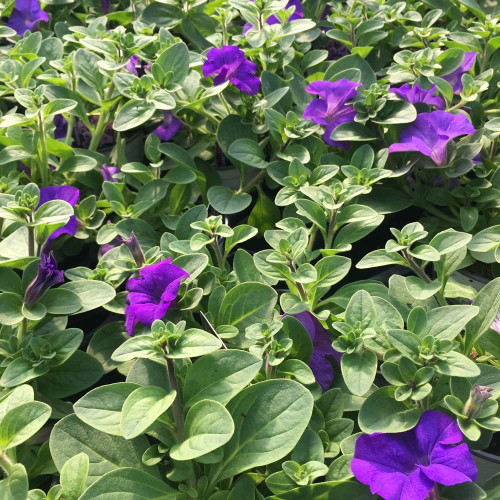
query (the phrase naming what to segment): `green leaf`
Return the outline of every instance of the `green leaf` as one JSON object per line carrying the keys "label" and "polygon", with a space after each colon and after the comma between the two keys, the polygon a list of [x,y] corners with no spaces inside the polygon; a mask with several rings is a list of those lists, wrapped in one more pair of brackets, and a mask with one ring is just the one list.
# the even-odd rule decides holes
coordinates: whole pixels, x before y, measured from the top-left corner
{"label": "green leaf", "polygon": [[375,353],[370,351],[365,351],[362,353],[345,353],[341,359],[341,366],[343,378],[348,388],[354,395],[361,396],[367,393],[374,381],[377,369],[377,357]]}
{"label": "green leaf", "polygon": [[106,78],[99,70],[98,62],[103,60],[95,54],[84,49],[78,49],[75,53],[73,62],[75,74],[100,95],[102,96],[106,81]]}
{"label": "green leaf", "polygon": [[158,150],[167,156],[180,166],[188,169],[196,171],[197,167],[193,159],[186,150],[174,143],[166,142],[168,143],[163,143],[158,146]]}
{"label": "green leaf", "polygon": [[241,392],[226,406],[233,418],[235,429],[233,437],[223,448],[224,456],[220,462],[212,466],[209,475],[216,482],[233,476],[251,468],[269,464],[281,459],[293,449],[303,433],[311,417],[313,406],[313,399],[311,393],[299,383],[289,380],[271,380],[252,385]]}
{"label": "green leaf", "polygon": [[97,387],[86,394],[73,405],[74,411],[78,418],[90,426],[100,431],[116,436],[122,436],[120,421],[122,417],[121,413],[123,405],[127,399],[139,386],[135,384],[124,382],[118,383]]}
{"label": "green leaf", "polygon": [[194,364],[188,368],[184,384],[183,398],[186,409],[204,399],[216,401],[225,405],[246,386],[252,381],[259,371],[262,364],[261,359],[245,351],[233,349],[215,351],[200,358]]}
{"label": "green leaf", "polygon": [[222,446],[228,442],[233,434],[234,430],[234,425],[230,414],[223,405],[215,401],[203,400],[194,404],[188,412],[185,421],[185,433],[186,439],[182,442],[174,445],[170,451],[170,456],[175,460],[185,461],[200,457]]}
{"label": "green leaf", "polygon": [[349,325],[355,326],[358,322],[361,328],[366,328],[372,326],[376,320],[376,313],[372,299],[369,293],[364,290],[358,290],[351,298],[345,312],[345,322]]}
{"label": "green leaf", "polygon": [[231,325],[237,327],[240,333],[240,337],[243,336],[246,328],[256,323],[264,323],[270,320],[277,301],[277,294],[273,288],[266,284],[249,282],[240,284],[231,289],[225,296],[220,307],[217,321],[218,325]]}
{"label": "green leaf", "polygon": [[497,248],[500,243],[500,225],[495,225],[497,226],[492,226],[480,231],[473,236],[468,246],[469,250],[477,252],[487,252],[496,248]]}
{"label": "green leaf", "polygon": [[172,359],[178,359],[202,356],[211,352],[218,350],[222,346],[221,342],[218,338],[211,334],[202,330],[193,328],[185,331],[183,335],[178,339],[174,347],[165,356]]}
{"label": "green leaf", "polygon": [[60,483],[63,488],[64,496],[70,499],[78,499],[84,491],[89,469],[89,457],[84,453],[79,453],[68,460],[61,469],[60,478]]}
{"label": "green leaf", "polygon": [[427,313],[427,326],[424,333],[420,334],[422,338],[426,335],[431,335],[441,340],[452,340],[456,338],[458,334],[462,331],[466,324],[479,314],[479,307],[467,305],[452,305],[433,309]]}
{"label": "green leaf", "polygon": [[153,115],[156,109],[155,105],[151,102],[130,100],[123,106],[117,114],[113,123],[113,129],[119,132],[126,131],[139,126],[148,121]]}
{"label": "green leaf", "polygon": [[127,398],[123,405],[121,416],[121,431],[123,436],[127,439],[131,439],[144,433],[174,402],[176,395],[176,391],[167,392],[160,387],[152,386],[143,386],[133,391]]}
{"label": "green leaf", "polygon": [[0,482],[0,500],[26,500],[28,497],[29,482],[25,467],[19,463],[15,463],[9,470],[8,477]]}
{"label": "green leaf", "polygon": [[232,214],[240,212],[246,209],[250,204],[253,198],[247,193],[237,193],[228,187],[222,186],[211,186],[207,193],[208,200],[215,210],[221,214]]}
{"label": "green leaf", "polygon": [[17,386],[35,378],[46,374],[49,370],[49,366],[33,366],[31,362],[23,357],[19,357],[11,361],[2,375],[0,382],[2,386],[8,388]]}
{"label": "green leaf", "polygon": [[233,157],[242,162],[243,164],[251,166],[255,168],[262,169],[266,168],[268,164],[265,158],[264,153],[257,142],[251,139],[241,138],[232,143],[229,148],[228,153]]}
{"label": "green leaf", "polygon": [[279,374],[292,377],[302,384],[307,385],[314,384],[316,380],[312,371],[307,364],[300,360],[296,359],[288,359],[281,363],[278,367],[278,372]]}
{"label": "green leaf", "polygon": [[[133,467],[137,469],[147,470],[156,475],[155,468],[143,466],[141,457],[149,446],[147,439],[143,436],[130,440],[98,431],[87,425],[75,415],[69,415],[55,424],[50,437],[50,449],[52,457],[59,471],[69,459],[81,453],[88,455],[90,463],[88,476],[86,484],[87,486],[94,482],[108,472],[125,467]],[[144,483],[144,488],[149,483]]]}
{"label": "green leaf", "polygon": [[341,256],[328,256],[321,259],[314,265],[317,272],[317,280],[310,286],[315,287],[330,287],[342,280],[347,274],[351,265],[351,259]]}
{"label": "green leaf", "polygon": [[427,299],[431,297],[437,292],[441,289],[442,284],[437,280],[435,280],[430,283],[426,283],[418,277],[414,276],[409,276],[405,278],[405,284],[409,294],[414,298],[418,300],[423,300]]}
{"label": "green leaf", "polygon": [[111,301],[115,297],[116,293],[113,287],[105,282],[94,280],[79,280],[63,284],[59,289],[68,290],[77,294],[83,306],[78,311],[79,314],[85,312],[95,309]]}
{"label": "green leaf", "polygon": [[130,338],[120,345],[112,354],[112,360],[116,362],[121,363],[139,358],[163,359],[163,353],[162,349],[154,344],[152,335],[142,335]]}
{"label": "green leaf", "polygon": [[385,432],[393,433],[398,432],[403,432],[412,428],[416,425],[420,418],[421,413],[419,409],[409,408],[403,403],[395,400],[394,395],[396,388],[391,386],[378,389],[369,395],[361,407],[359,414],[358,422],[361,429],[364,433]]}
{"label": "green leaf", "polygon": [[144,471],[129,467],[125,467],[107,473],[92,484],[78,500],[102,500],[107,497],[108,499],[115,498],[119,498],[122,500],[155,500],[175,500],[179,495],[179,491],[173,489],[161,480]]}
{"label": "green leaf", "polygon": [[459,353],[454,351],[452,351],[445,355],[445,359],[439,360],[432,365],[436,370],[443,375],[446,375],[454,377],[467,377],[465,378],[475,377],[480,375],[480,370],[478,366],[474,361]]}
{"label": "green leaf", "polygon": [[127,340],[130,338],[125,330],[122,322],[113,322],[102,327],[93,335],[87,348],[87,353],[91,355],[100,362],[105,373],[109,372],[121,364],[117,362],[114,362],[111,358],[114,351]]}
{"label": "green leaf", "polygon": [[142,21],[147,24],[160,26],[168,28],[174,27],[181,22],[185,15],[183,11],[178,7],[174,5],[158,3],[152,3],[145,8],[142,14]]}
{"label": "green leaf", "polygon": [[44,305],[48,313],[56,315],[69,315],[81,310],[82,304],[78,295],[73,291],[61,288],[48,290],[38,302]]}
{"label": "green leaf", "polygon": [[22,321],[24,318],[22,311],[23,302],[20,296],[14,293],[9,292],[5,292],[0,295],[0,323],[4,325],[15,325]]}
{"label": "green leaf", "polygon": [[369,141],[377,139],[376,134],[372,132],[372,130],[365,126],[360,123],[354,122],[347,122],[340,125],[334,129],[330,136],[330,139],[336,141]]}
{"label": "green leaf", "polygon": [[169,81],[169,84],[174,83],[182,84],[188,75],[190,70],[189,65],[190,61],[188,48],[185,43],[179,42],[168,47],[165,51],[161,53],[156,62],[162,69],[164,73],[172,72],[172,75]]}
{"label": "green leaf", "polygon": [[17,446],[24,442],[36,433],[48,420],[52,411],[49,405],[36,401],[32,401],[17,406],[7,412],[0,423],[0,449],[4,451]]}
{"label": "green leaf", "polygon": [[394,253],[385,251],[384,249],[380,249],[371,252],[366,255],[356,264],[356,268],[361,269],[366,269],[383,266],[390,265],[399,265],[403,266],[408,267],[408,265],[404,259],[400,255],[395,252]]}
{"label": "green leaf", "polygon": [[353,482],[345,481],[343,482],[332,481],[313,484],[296,488],[280,494],[267,497],[266,500],[325,500],[338,499],[373,500],[373,496],[368,486]]}
{"label": "green leaf", "polygon": [[229,253],[236,245],[248,240],[255,236],[258,232],[256,228],[246,224],[235,226],[234,230],[234,234],[225,240],[225,252]]}
{"label": "green leaf", "polygon": [[387,336],[392,345],[400,351],[404,355],[411,359],[418,359],[419,353],[420,342],[420,338],[415,334],[411,332],[405,330],[399,329],[396,329],[387,331]]}

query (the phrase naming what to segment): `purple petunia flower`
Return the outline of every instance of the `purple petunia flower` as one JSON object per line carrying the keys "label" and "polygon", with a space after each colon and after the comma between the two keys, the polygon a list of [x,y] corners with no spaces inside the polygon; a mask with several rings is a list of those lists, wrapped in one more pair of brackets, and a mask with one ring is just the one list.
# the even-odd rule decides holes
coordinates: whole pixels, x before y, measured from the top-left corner
{"label": "purple petunia flower", "polygon": [[416,82],[410,89],[410,83],[406,83],[398,88],[390,88],[389,91],[401,97],[405,100],[412,104],[422,102],[427,104],[436,106],[440,110],[444,109],[444,102],[441,97],[433,95],[437,85],[433,85],[429,90],[422,89]]}
{"label": "purple petunia flower", "polygon": [[[79,190],[72,186],[63,185],[59,186],[49,186],[40,188],[40,197],[37,209],[43,204],[52,200],[62,200],[68,202],[73,208],[76,204],[79,196]],[[77,221],[75,216],[73,215],[65,225],[55,230],[49,237],[46,245],[44,249],[45,251],[50,243],[50,241],[64,234],[75,235],[77,228]]]}
{"label": "purple petunia flower", "polygon": [[41,256],[41,260],[39,264],[37,274],[33,281],[27,287],[24,297],[24,301],[27,305],[31,305],[37,302],[44,294],[48,289],[56,284],[64,281],[64,272],[57,269],[57,263],[51,250],[48,256],[42,252]]}
{"label": "purple petunia flower", "polygon": [[55,129],[54,130],[54,138],[57,139],[61,139],[66,138],[68,127],[68,123],[66,119],[61,115],[55,115],[54,120]]}
{"label": "purple petunia flower", "polygon": [[[302,5],[300,0],[290,0],[285,7],[286,10],[295,7],[294,11],[288,19],[288,22],[303,18],[304,17]],[[266,24],[270,25],[279,24],[280,22],[276,16],[272,15],[265,20]],[[250,29],[255,28],[252,24],[246,23],[243,28],[243,35],[245,35]],[[249,0],[253,2],[255,0]]]}
{"label": "purple petunia flower", "polygon": [[34,31],[38,29],[38,24],[40,21],[49,22],[49,18],[47,12],[41,10],[40,3],[36,0],[16,0],[15,6],[8,21],[7,26],[15,30],[18,36],[23,36],[27,30]]}
{"label": "purple petunia flower", "polygon": [[163,317],[169,308],[172,302],[176,299],[181,280],[190,276],[187,272],[172,263],[172,259],[168,258],[157,263],[143,267],[139,272],[141,278],[130,278],[126,284],[126,288],[129,292],[127,296],[127,300],[128,304],[125,310],[126,321],[125,326],[129,335],[133,336],[134,329],[137,323],[140,322],[150,327],[154,321]]}
{"label": "purple petunia flower", "polygon": [[500,309],[490,327],[490,328],[500,334]]}
{"label": "purple petunia flower", "polygon": [[99,171],[102,175],[105,182],[106,181],[117,183],[120,182],[119,179],[115,178],[115,175],[121,173],[120,169],[117,167],[108,165],[104,163]]}
{"label": "purple petunia flower", "polygon": [[447,166],[447,145],[450,140],[463,135],[474,134],[475,130],[473,126],[464,114],[459,114],[455,115],[444,111],[435,111],[430,113],[422,113],[418,115],[413,125],[406,129],[401,134],[401,142],[393,144],[389,146],[389,153],[409,151],[417,151],[431,158],[437,166]]}
{"label": "purple petunia flower", "polygon": [[463,437],[458,425],[453,419],[442,413],[429,409],[421,417],[416,427],[408,431],[391,434],[379,433],[359,436],[356,442],[354,457],[351,463],[351,469],[356,478],[361,482],[369,485],[372,494],[377,494],[386,500],[424,500],[436,483],[448,486],[476,480],[477,470],[472,456],[466,444],[459,444]]}
{"label": "purple petunia flower", "polygon": [[162,124],[153,131],[158,137],[162,142],[166,142],[172,139],[177,133],[181,125],[180,120],[175,117],[171,111],[163,111],[164,119]]}
{"label": "purple petunia flower", "polygon": [[256,64],[247,60],[243,51],[235,46],[223,45],[220,49],[216,48],[210,49],[207,54],[207,59],[204,63],[202,68],[203,76],[206,78],[217,73],[217,75],[214,79],[214,85],[216,86],[228,81],[235,85],[240,91],[253,95],[258,93],[260,85],[260,78],[253,76],[256,71]]}
{"label": "purple petunia flower", "polygon": [[473,66],[475,62],[477,56],[476,52],[465,52],[463,61],[461,65],[455,70],[449,74],[440,77],[445,80],[452,85],[454,94],[459,94],[462,92],[463,86],[461,79],[463,74],[469,71]]}
{"label": "purple petunia flower", "polygon": [[333,349],[329,333],[321,324],[318,319],[308,311],[293,315],[297,319],[301,322],[309,334],[313,344],[313,353],[309,365],[317,381],[320,385],[323,392],[329,389],[334,379],[334,371],[329,359],[334,359],[339,365],[342,354]]}
{"label": "purple petunia flower", "polygon": [[152,63],[140,60],[138,56],[132,55],[129,60],[129,62],[123,67],[128,71],[133,74],[139,77],[145,75],[145,69],[151,69]]}
{"label": "purple petunia flower", "polygon": [[330,137],[335,128],[340,124],[353,121],[356,114],[353,105],[346,105],[346,102],[357,94],[357,87],[363,85],[346,79],[341,79],[335,82],[325,81],[316,81],[309,84],[306,88],[306,92],[320,96],[309,103],[304,112],[303,116],[304,120],[310,118],[313,122],[326,126],[324,139],[327,144],[345,149],[348,147],[345,141],[340,142],[332,140]]}

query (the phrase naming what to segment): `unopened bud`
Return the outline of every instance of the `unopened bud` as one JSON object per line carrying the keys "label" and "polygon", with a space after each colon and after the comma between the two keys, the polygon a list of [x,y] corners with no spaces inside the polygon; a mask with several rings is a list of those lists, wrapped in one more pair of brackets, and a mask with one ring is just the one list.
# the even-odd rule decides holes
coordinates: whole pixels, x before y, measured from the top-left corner
{"label": "unopened bud", "polygon": [[464,415],[470,419],[474,418],[479,412],[483,404],[486,400],[492,396],[491,392],[493,391],[493,388],[485,386],[474,385],[471,389],[469,398],[466,403],[464,407]]}
{"label": "unopened bud", "polygon": [[145,263],[145,258],[139,243],[136,237],[134,232],[132,230],[130,237],[127,239],[123,239],[123,243],[128,247],[133,257],[135,262],[138,267],[142,267]]}

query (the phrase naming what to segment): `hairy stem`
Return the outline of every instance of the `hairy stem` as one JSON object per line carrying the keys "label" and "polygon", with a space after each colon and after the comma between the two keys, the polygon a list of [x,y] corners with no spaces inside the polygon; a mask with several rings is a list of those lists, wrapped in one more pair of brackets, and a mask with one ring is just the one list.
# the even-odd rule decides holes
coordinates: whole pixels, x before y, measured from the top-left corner
{"label": "hairy stem", "polygon": [[39,113],[38,118],[38,129],[40,145],[40,169],[41,183],[42,187],[46,187],[48,185],[48,181],[50,170],[48,160],[48,155],[45,138],[45,132],[41,115]]}
{"label": "hairy stem", "polygon": [[17,338],[19,346],[20,346],[23,339],[26,334],[27,330],[27,319],[25,318],[24,317],[18,327]]}
{"label": "hairy stem", "polygon": [[8,476],[11,468],[14,464],[11,459],[7,456],[5,452],[0,452],[0,466],[3,471],[5,476]]}
{"label": "hairy stem", "polygon": [[[101,113],[89,146],[89,151],[96,151],[99,145],[100,141],[108,123],[109,123],[111,113],[108,111],[105,112],[103,108],[102,113]],[[112,81],[105,96],[104,100],[110,99],[114,90],[114,84]]]}

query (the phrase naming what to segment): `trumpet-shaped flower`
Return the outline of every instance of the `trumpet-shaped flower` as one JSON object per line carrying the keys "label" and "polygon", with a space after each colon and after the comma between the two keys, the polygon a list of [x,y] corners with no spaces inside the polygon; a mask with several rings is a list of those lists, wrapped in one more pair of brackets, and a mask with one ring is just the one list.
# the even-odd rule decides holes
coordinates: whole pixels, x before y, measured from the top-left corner
{"label": "trumpet-shaped flower", "polygon": [[422,89],[416,82],[411,88],[409,83],[406,83],[398,88],[390,88],[389,91],[401,97],[405,100],[413,104],[422,102],[431,105],[435,106],[440,110],[444,109],[444,102],[442,98],[434,95],[436,89],[436,85],[434,85],[428,90]]}
{"label": "trumpet-shaped flower", "polygon": [[363,85],[346,79],[341,79],[335,82],[325,81],[316,81],[309,84],[306,88],[307,93],[319,95],[319,97],[310,102],[304,111],[303,118],[306,119],[310,118],[313,122],[326,126],[324,138],[325,142],[331,145],[347,149],[347,143],[343,142],[333,141],[330,137],[335,128],[341,124],[353,121],[356,113],[353,106],[345,103],[357,94],[357,87]]}
{"label": "trumpet-shaped flower", "polygon": [[[79,190],[72,186],[63,185],[59,186],[49,186],[40,188],[40,193],[39,202],[37,208],[38,208],[45,203],[52,200],[61,200],[65,201],[74,207],[78,200],[79,194]],[[77,228],[77,221],[75,216],[73,215],[65,225],[57,229],[49,236],[47,244],[52,240],[64,234],[75,235]]]}
{"label": "trumpet-shaped flower", "polygon": [[143,267],[139,272],[140,278],[130,278],[125,286],[128,291],[127,300],[128,305],[125,310],[125,315],[126,319],[125,326],[129,335],[133,336],[135,325],[140,322],[150,327],[154,321],[163,317],[176,297],[179,289],[181,280],[190,276],[187,272],[172,263],[172,259],[168,258],[157,263]]}
{"label": "trumpet-shaped flower", "polygon": [[387,500],[424,500],[436,483],[448,486],[476,480],[477,470],[472,456],[466,444],[458,444],[463,440],[463,436],[455,420],[444,414],[433,410],[427,410],[421,417],[416,427],[408,431],[393,434],[377,433],[359,436],[356,442],[354,457],[351,463],[351,470],[359,481],[370,486],[371,494],[376,494]]}
{"label": "trumpet-shaped flower", "polygon": [[462,92],[463,86],[461,79],[463,74],[469,71],[473,66],[475,62],[477,56],[476,52],[465,52],[463,61],[459,67],[455,70],[447,75],[442,76],[442,78],[452,85],[454,94],[459,94]]}
{"label": "trumpet-shaped flower", "polygon": [[181,125],[180,120],[175,117],[172,112],[168,110],[163,112],[164,116],[163,123],[152,132],[158,136],[158,137],[162,142],[166,142],[172,139],[177,133]]}
{"label": "trumpet-shaped flower", "polygon": [[49,18],[47,12],[43,11],[38,0],[16,0],[15,6],[8,21],[7,26],[15,30],[17,34],[22,37],[27,30],[36,31],[38,28],[38,23],[41,21],[48,22]]}
{"label": "trumpet-shaped flower", "polygon": [[228,81],[235,85],[240,91],[253,95],[258,93],[260,85],[260,79],[254,75],[256,71],[256,64],[247,60],[243,51],[235,46],[224,45],[220,48],[213,48],[208,51],[207,56],[207,60],[203,63],[202,71],[205,78],[215,74],[214,83],[216,86]]}
{"label": "trumpet-shaped flower", "polygon": [[443,111],[435,111],[430,113],[422,113],[418,115],[413,125],[403,131],[400,136],[401,142],[390,145],[389,149],[389,153],[411,151],[417,151],[431,158],[437,166],[447,166],[447,145],[449,141],[457,137],[475,133],[475,129],[465,115],[461,114],[456,115]]}
{"label": "trumpet-shaped flower", "polygon": [[111,166],[104,163],[101,169],[99,170],[103,177],[104,181],[115,182],[113,183],[121,182],[114,176],[116,175],[120,173],[121,173],[119,167]]}
{"label": "trumpet-shaped flower", "polygon": [[57,269],[57,263],[51,250],[48,256],[42,252],[41,256],[41,260],[39,264],[37,274],[33,281],[29,284],[25,292],[24,301],[27,305],[31,305],[37,302],[44,294],[48,289],[56,284],[64,281],[64,272]]}
{"label": "trumpet-shaped flower", "polygon": [[329,389],[334,379],[334,371],[329,359],[334,360],[339,364],[342,354],[333,349],[329,333],[321,324],[318,319],[308,311],[293,315],[299,320],[308,332],[313,344],[313,353],[309,365],[317,381],[321,387],[323,392]]}

